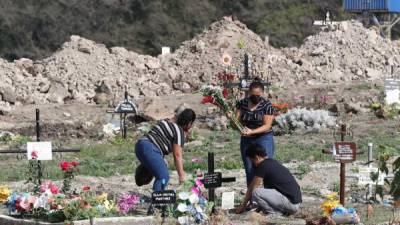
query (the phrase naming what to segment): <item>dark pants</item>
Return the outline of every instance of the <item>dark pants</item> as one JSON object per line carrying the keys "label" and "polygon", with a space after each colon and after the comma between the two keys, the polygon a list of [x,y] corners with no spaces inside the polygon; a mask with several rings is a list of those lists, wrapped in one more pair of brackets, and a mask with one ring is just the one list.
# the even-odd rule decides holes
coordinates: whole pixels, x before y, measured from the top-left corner
{"label": "dark pants", "polygon": [[166,187],[169,180],[169,173],[168,168],[164,160],[163,155],[160,149],[150,141],[146,139],[140,139],[136,144],[135,149],[135,153],[137,157],[141,164],[145,167],[154,175],[155,179],[153,186],[153,191],[161,191]]}
{"label": "dark pants", "polygon": [[247,185],[249,185],[251,182],[254,176],[254,170],[253,168],[250,160],[246,155],[247,148],[252,144],[256,143],[262,146],[263,146],[266,151],[268,158],[273,158],[275,150],[273,136],[273,132],[269,132],[259,137],[246,137],[242,136],[241,138],[240,147],[242,159],[245,169]]}

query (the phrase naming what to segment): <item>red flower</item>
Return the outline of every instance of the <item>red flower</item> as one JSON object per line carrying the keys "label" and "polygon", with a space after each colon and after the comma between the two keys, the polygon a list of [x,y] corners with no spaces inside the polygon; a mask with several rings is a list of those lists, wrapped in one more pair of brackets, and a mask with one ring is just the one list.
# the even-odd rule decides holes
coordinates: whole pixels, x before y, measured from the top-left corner
{"label": "red flower", "polygon": [[211,96],[204,96],[202,100],[202,104],[211,103],[213,104],[214,102],[214,98]]}
{"label": "red flower", "polygon": [[54,194],[58,194],[59,192],[58,187],[54,185],[53,184],[50,188],[51,193]]}
{"label": "red flower", "polygon": [[224,88],[222,93],[224,98],[227,98],[229,96],[229,92],[228,89]]}
{"label": "red flower", "polygon": [[81,189],[83,189],[83,191],[89,191],[90,190],[90,186],[85,186]]}
{"label": "red flower", "polygon": [[36,151],[32,151],[31,154],[32,159],[37,159],[38,157],[38,152]]}
{"label": "red flower", "polygon": [[60,168],[64,171],[69,171],[69,169],[71,165],[70,163],[66,161],[62,161],[60,164]]}
{"label": "red flower", "polygon": [[78,165],[79,165],[79,163],[75,161],[71,161],[73,162],[70,162],[70,166],[71,165],[75,167]]}

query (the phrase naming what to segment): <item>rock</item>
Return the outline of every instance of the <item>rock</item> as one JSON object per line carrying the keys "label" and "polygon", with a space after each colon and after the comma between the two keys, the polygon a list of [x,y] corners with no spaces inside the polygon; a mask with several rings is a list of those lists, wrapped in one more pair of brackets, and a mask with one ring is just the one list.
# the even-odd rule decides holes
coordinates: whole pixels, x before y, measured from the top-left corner
{"label": "rock", "polygon": [[17,100],[17,94],[9,87],[0,87],[0,93],[2,97],[2,101],[8,102],[14,104]]}
{"label": "rock", "polygon": [[110,100],[109,95],[108,95],[104,93],[97,93],[94,98],[94,102],[97,104],[101,105],[105,105],[108,104],[109,100]]}
{"label": "rock", "polygon": [[156,69],[160,68],[161,65],[159,59],[155,58],[151,58],[153,57],[149,58],[147,62],[146,61],[145,66],[149,69]]}
{"label": "rock", "polygon": [[41,82],[40,81],[39,86],[38,88],[40,93],[48,93],[48,92],[50,88],[50,83],[48,82],[44,83],[46,82]]}
{"label": "rock", "polygon": [[318,56],[323,54],[325,50],[326,49],[322,46],[319,47],[315,49],[315,50],[311,52],[311,56]]}
{"label": "rock", "polygon": [[64,117],[71,117],[71,114],[66,112],[63,113]]}
{"label": "rock", "polygon": [[184,93],[189,93],[191,92],[191,88],[189,84],[185,82],[178,82],[180,83],[176,83],[174,84],[174,88],[183,92]]}
{"label": "rock", "polygon": [[365,73],[366,71],[366,77],[370,80],[376,80],[380,78],[381,76],[382,78],[382,72],[379,71],[371,68],[366,68]]}
{"label": "rock", "polygon": [[51,86],[49,90],[47,95],[47,99],[52,103],[64,103],[64,100],[70,96],[70,94],[66,88],[61,84],[57,82],[54,82]]}

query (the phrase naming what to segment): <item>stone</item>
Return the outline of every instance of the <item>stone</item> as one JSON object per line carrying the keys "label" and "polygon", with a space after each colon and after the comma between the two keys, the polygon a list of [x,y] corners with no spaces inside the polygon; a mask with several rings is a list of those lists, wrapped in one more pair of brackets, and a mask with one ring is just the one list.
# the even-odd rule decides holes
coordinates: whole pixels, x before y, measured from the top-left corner
{"label": "stone", "polygon": [[61,84],[57,82],[54,82],[51,86],[47,94],[47,99],[52,103],[64,103],[64,100],[70,96],[70,94],[66,88]]}
{"label": "stone", "polygon": [[0,93],[2,97],[2,99],[3,101],[8,102],[14,104],[17,100],[17,94],[9,87],[0,87]]}
{"label": "stone", "polygon": [[161,65],[159,59],[151,57],[150,56],[145,64],[145,66],[149,69],[156,69],[160,68]]}
{"label": "stone", "polygon": [[185,82],[178,82],[180,83],[176,83],[174,84],[174,88],[183,92],[184,93],[189,93],[191,92],[191,88],[189,84]]}
{"label": "stone", "polygon": [[325,50],[326,49],[322,46],[321,46],[317,48],[311,52],[311,56],[318,56],[323,54]]}

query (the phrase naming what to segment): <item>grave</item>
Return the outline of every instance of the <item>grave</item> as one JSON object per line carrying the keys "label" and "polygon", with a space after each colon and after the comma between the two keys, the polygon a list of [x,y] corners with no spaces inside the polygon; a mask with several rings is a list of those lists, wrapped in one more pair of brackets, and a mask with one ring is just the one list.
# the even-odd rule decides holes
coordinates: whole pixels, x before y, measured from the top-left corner
{"label": "grave", "polygon": [[138,113],[138,109],[136,105],[128,99],[128,94],[127,90],[125,90],[124,95],[124,100],[120,102],[114,110],[108,110],[106,111],[107,113],[118,114],[120,115],[120,126],[121,134],[122,138],[126,139],[127,135],[127,121],[126,121],[128,114],[132,114],[135,115]]}
{"label": "grave", "polygon": [[398,104],[400,103],[400,79],[391,78],[387,78],[386,80],[385,78],[385,102],[387,105]]}

